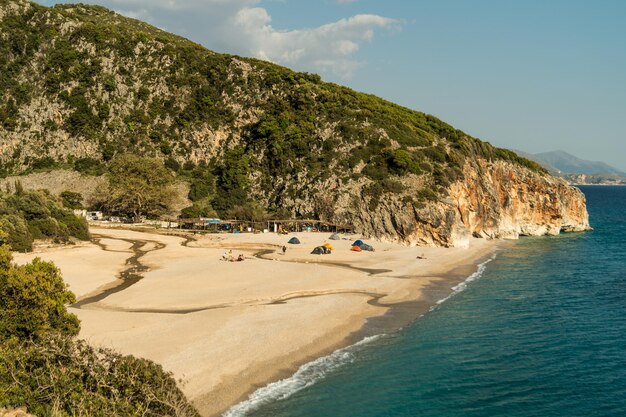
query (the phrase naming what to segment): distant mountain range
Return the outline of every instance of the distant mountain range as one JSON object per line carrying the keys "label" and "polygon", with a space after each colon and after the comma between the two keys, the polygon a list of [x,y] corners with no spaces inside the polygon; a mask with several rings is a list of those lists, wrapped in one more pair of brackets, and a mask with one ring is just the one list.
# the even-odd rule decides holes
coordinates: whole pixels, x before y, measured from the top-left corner
{"label": "distant mountain range", "polygon": [[577,157],[571,154],[561,150],[533,154],[520,151],[515,151],[520,155],[537,162],[553,174],[560,176],[573,183],[594,184],[617,184],[626,183],[626,173],[603,162],[586,160]]}

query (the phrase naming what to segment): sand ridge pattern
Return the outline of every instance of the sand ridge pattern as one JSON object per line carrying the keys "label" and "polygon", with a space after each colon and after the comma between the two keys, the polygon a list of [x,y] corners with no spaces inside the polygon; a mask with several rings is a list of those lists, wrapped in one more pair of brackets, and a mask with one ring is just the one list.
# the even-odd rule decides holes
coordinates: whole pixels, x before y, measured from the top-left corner
{"label": "sand ridge pattern", "polygon": [[[280,250],[290,237],[271,233],[256,234],[183,235],[149,229],[143,231],[114,228],[92,227],[93,243],[69,248],[52,248],[31,254],[14,254],[17,262],[27,262],[36,256],[55,262],[79,301],[69,308],[82,322],[81,336],[91,344],[154,360],[181,381],[183,390],[204,416],[219,415],[260,386],[289,376],[303,364],[352,343],[361,336],[380,332],[411,320],[426,311],[433,297],[432,290],[446,292],[464,278],[449,272],[461,266],[472,272],[478,259],[493,251],[494,243],[483,239],[473,240],[470,248],[413,248],[391,243],[371,242],[376,248],[376,252],[358,253],[350,251],[351,240],[333,241],[334,251],[329,255],[310,255],[311,249],[327,242],[328,233],[299,233],[300,245],[289,245],[285,254]],[[244,262],[227,262],[219,259],[231,249],[233,257],[244,254]],[[425,259],[416,259],[416,255],[425,255]]]}

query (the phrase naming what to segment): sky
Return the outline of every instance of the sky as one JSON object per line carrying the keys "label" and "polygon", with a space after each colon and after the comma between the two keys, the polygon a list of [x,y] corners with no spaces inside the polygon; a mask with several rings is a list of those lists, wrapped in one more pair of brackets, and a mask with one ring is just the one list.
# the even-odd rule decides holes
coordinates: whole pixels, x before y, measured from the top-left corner
{"label": "sky", "polygon": [[[212,50],[265,59],[296,70],[318,73],[323,79],[376,95],[410,108],[432,114],[469,134],[498,146],[535,153],[562,149],[584,159],[600,160],[626,171],[626,14],[626,1],[617,0],[307,0],[81,0],[85,3],[98,4],[188,38]],[[68,1],[38,0],[40,4],[49,5]]]}

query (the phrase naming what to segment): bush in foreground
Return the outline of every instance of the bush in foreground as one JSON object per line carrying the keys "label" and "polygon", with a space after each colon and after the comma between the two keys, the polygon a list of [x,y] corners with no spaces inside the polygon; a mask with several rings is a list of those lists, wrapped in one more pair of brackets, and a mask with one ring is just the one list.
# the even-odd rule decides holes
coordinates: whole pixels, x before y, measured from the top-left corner
{"label": "bush in foreground", "polygon": [[57,334],[52,334],[38,341],[19,341],[15,339],[4,342],[0,353],[0,407],[27,406],[29,412],[41,417],[52,416],[87,416],[91,417],[106,416],[152,416],[195,417],[199,415],[186,399],[170,374],[164,372],[161,366],[150,361],[129,356],[124,356],[107,349],[98,349],[91,347],[84,341],[74,341],[69,337]]}
{"label": "bush in foreground", "polygon": [[[76,298],[63,281],[59,270],[54,264],[37,259],[25,265],[17,265],[12,262],[12,256],[8,246],[4,245],[0,247],[0,409],[26,406],[30,412],[40,417],[87,416],[91,417],[128,416],[147,416],[200,417],[197,412],[181,392],[171,374],[164,371],[161,366],[148,360],[122,355],[108,349],[93,348],[83,341],[74,338],[81,327],[77,317],[66,310],[66,304],[74,302]],[[6,234],[0,230],[0,239],[6,239]]]}

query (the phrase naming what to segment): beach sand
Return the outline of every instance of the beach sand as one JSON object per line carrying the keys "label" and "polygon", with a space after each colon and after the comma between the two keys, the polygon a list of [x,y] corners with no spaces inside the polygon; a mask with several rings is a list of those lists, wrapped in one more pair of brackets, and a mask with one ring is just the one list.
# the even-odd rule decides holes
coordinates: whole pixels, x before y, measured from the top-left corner
{"label": "beach sand", "polygon": [[[396,244],[370,241],[376,252],[350,252],[354,234],[347,240],[329,241],[329,233],[298,233],[301,245],[289,245],[286,240],[295,235],[261,234],[218,234],[184,237],[149,231],[133,231],[115,228],[90,228],[95,242],[72,247],[50,248],[28,254],[15,254],[15,261],[23,264],[36,256],[55,262],[80,302],[69,310],[78,315],[82,324],[80,336],[95,345],[113,348],[120,352],[155,360],[181,381],[181,388],[204,416],[219,415],[259,387],[290,375],[301,365],[351,343],[370,333],[404,325],[425,312],[430,305],[450,292],[452,287],[476,270],[477,262],[494,251],[497,242],[480,239],[472,239],[469,248],[408,247]],[[331,255],[311,255],[312,248],[327,242],[335,248]],[[219,259],[230,249],[235,257],[244,253],[244,262],[227,262]],[[285,255],[280,249],[284,245],[289,246]],[[126,283],[118,278],[125,271]]]}

